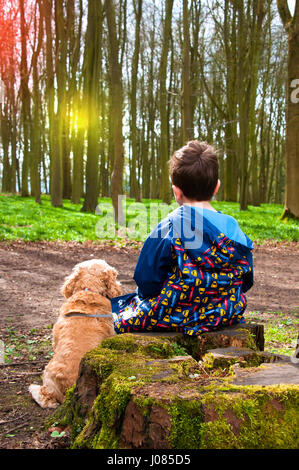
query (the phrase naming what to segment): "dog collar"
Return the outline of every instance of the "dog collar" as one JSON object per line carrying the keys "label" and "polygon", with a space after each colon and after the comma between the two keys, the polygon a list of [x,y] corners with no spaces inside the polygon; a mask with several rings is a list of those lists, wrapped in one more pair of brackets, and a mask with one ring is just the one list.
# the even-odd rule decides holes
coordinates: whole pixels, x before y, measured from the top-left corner
{"label": "dog collar", "polygon": [[86,314],[79,312],[69,312],[71,313],[66,313],[65,316],[72,317],[84,317],[99,318],[103,317],[110,318],[112,317],[113,319],[113,315],[111,314]]}

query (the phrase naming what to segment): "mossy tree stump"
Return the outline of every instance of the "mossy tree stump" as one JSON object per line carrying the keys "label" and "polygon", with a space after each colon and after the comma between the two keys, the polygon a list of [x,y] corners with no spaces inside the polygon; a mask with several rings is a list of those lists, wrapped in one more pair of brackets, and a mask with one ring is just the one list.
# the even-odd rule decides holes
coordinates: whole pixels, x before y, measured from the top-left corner
{"label": "mossy tree stump", "polygon": [[247,348],[263,351],[264,349],[264,326],[256,323],[249,323],[245,324],[239,324],[224,328],[211,332],[204,333],[198,336],[190,336],[172,332],[164,332],[156,333],[158,332],[149,333],[151,332],[138,333],[138,336],[147,337],[166,338],[182,346],[197,360],[201,359],[207,350],[211,349],[228,347]]}
{"label": "mossy tree stump", "polygon": [[[86,354],[82,360],[76,385],[68,391],[65,401],[50,418],[48,425],[58,422],[61,427],[69,426],[71,430],[72,448],[148,448],[152,449],[251,448],[299,448],[299,387],[290,380],[283,384],[277,383],[265,386],[254,384],[254,371],[261,373],[263,366],[245,369],[251,373],[251,385],[246,385],[244,378],[237,375],[238,365],[229,362],[224,369],[214,364],[209,368],[204,360],[199,362],[190,355],[190,338],[180,338],[176,335],[124,334],[105,340],[100,346]],[[253,340],[249,350],[259,353]],[[290,367],[290,363],[282,362],[278,365]],[[299,369],[294,366],[295,375],[299,376]],[[244,386],[237,383],[242,379]]]}

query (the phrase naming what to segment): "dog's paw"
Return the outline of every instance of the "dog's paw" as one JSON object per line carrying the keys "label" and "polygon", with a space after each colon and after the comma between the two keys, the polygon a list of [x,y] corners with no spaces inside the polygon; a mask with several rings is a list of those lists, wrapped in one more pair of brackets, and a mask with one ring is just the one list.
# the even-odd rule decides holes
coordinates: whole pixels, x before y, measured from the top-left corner
{"label": "dog's paw", "polygon": [[30,394],[34,401],[35,401],[41,406],[42,406],[40,396],[40,385],[32,384],[31,384],[28,389]]}
{"label": "dog's paw", "polygon": [[59,404],[57,401],[49,399],[49,397],[45,396],[41,392],[41,385],[31,384],[28,389],[31,396],[36,403],[43,408],[56,408]]}

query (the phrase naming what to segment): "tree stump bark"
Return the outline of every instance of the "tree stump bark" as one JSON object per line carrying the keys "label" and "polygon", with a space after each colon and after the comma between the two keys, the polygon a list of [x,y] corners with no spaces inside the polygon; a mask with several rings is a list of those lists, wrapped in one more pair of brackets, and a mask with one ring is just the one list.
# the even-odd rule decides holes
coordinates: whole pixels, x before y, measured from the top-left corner
{"label": "tree stump bark", "polygon": [[[184,351],[182,345],[174,341],[176,335],[156,336],[152,334],[123,334],[106,340],[83,357],[77,382],[73,388],[69,390],[65,401],[51,417],[48,423],[71,429],[71,448],[126,449],[183,449],[224,448],[299,448],[299,417],[298,413],[299,391],[299,367],[289,362],[279,362],[272,364],[264,364],[260,367],[239,367],[235,365],[225,369],[215,365],[210,370],[204,362],[199,363]],[[247,347],[244,354],[262,355],[266,353]]]}

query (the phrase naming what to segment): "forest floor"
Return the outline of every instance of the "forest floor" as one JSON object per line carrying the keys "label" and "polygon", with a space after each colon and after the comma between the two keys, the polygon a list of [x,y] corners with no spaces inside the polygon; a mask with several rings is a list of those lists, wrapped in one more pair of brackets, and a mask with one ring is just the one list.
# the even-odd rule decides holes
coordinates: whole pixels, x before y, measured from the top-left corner
{"label": "forest floor", "polygon": [[[136,287],[133,277],[134,268],[138,257],[140,245],[123,247],[86,243],[65,242],[61,243],[49,242],[2,242],[0,246],[0,337],[4,343],[5,353],[5,363],[0,365],[0,449],[52,449],[68,446],[68,434],[51,437],[51,433],[43,428],[46,417],[51,414],[51,410],[44,410],[34,403],[28,393],[29,383],[40,383],[43,369],[52,356],[51,336],[52,328],[63,300],[60,289],[65,276],[69,274],[75,264],[84,260],[95,258],[103,258],[117,269],[125,293],[134,291]],[[299,268],[298,262],[299,244],[294,242],[286,243],[270,243],[254,247],[254,267],[255,285],[247,294],[248,305],[245,318],[265,325],[266,350],[292,355],[294,351],[298,332]]]}

